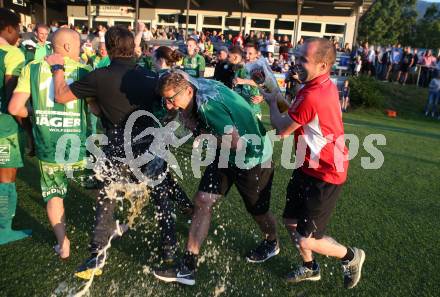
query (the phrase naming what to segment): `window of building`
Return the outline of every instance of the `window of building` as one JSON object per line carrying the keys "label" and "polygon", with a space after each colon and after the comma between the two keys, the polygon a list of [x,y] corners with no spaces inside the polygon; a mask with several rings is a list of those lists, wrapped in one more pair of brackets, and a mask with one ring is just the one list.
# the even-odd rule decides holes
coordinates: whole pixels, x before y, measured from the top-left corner
{"label": "window of building", "polygon": [[224,33],[225,38],[227,38],[229,34],[232,34],[233,37],[237,36],[239,32],[240,31],[229,30],[225,30]]}
{"label": "window of building", "polygon": [[204,20],[204,25],[222,26],[222,17],[206,17],[205,15]]}
{"label": "window of building", "polygon": [[285,21],[275,20],[275,24],[274,29],[279,30],[293,30],[294,28],[294,22],[292,21]]}
{"label": "window of building", "polygon": [[[186,24],[186,15],[179,15],[178,18],[178,23],[181,24]],[[191,16],[190,14],[189,19],[189,24],[196,24],[197,22],[197,17],[195,16]]]}
{"label": "window of building", "polygon": [[327,24],[326,27],[325,31],[326,33],[339,34],[344,34],[345,29],[345,25]]}
{"label": "window of building", "polygon": [[313,23],[303,22],[301,25],[301,31],[317,32],[321,32],[321,25],[323,24],[317,23]]}
{"label": "window of building", "polygon": [[251,27],[256,28],[270,28],[270,20],[254,19],[252,19],[251,22]]}
{"label": "window of building", "polygon": [[127,28],[129,28],[127,27],[132,25],[131,22],[117,21],[115,21],[114,24],[116,26],[122,26]]}
{"label": "window of building", "polygon": [[96,28],[100,25],[108,27],[108,22],[104,21],[93,21],[92,23],[92,27],[95,28]]}
{"label": "window of building", "polygon": [[[233,26],[240,27],[240,18],[230,18],[226,17],[225,20],[225,26],[230,27],[228,26]],[[243,22],[244,24],[244,20],[243,18]]]}
{"label": "window of building", "polygon": [[174,14],[169,15],[159,14],[158,17],[158,22],[161,23],[175,23],[176,21],[176,15]]}
{"label": "window of building", "polygon": [[87,28],[88,24],[88,20],[79,20],[75,19],[73,24],[75,25],[73,26],[79,26],[77,27],[82,28],[82,26],[86,26]]}

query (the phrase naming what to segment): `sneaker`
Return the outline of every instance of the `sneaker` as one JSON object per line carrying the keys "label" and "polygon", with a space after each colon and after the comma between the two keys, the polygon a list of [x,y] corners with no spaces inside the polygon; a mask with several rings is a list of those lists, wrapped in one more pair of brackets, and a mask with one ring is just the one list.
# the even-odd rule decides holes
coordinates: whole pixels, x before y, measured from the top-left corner
{"label": "sneaker", "polygon": [[356,248],[352,248],[353,252],[354,252],[354,256],[353,260],[349,261],[346,261],[342,262],[343,271],[344,277],[344,287],[348,289],[354,288],[360,280],[362,267],[365,260],[365,252],[361,249]]}
{"label": "sneaker", "polygon": [[246,257],[246,260],[251,263],[262,263],[271,258],[279,254],[280,250],[279,246],[278,241],[272,242],[267,240],[263,240],[256,248],[250,251]]}
{"label": "sneaker", "polygon": [[195,271],[190,269],[183,264],[178,267],[172,267],[165,265],[160,268],[153,271],[153,274],[156,278],[165,282],[177,282],[186,285],[195,285]]}
{"label": "sneaker", "polygon": [[79,267],[76,271],[74,275],[79,278],[87,280],[91,279],[92,275],[97,276],[103,275],[102,274],[102,268],[104,267],[103,256],[98,256],[100,257],[92,257],[86,260],[84,264]]}
{"label": "sneaker", "polygon": [[288,283],[298,283],[304,281],[317,281],[321,279],[320,270],[319,264],[315,263],[313,269],[310,269],[304,266],[301,266],[287,275],[286,279]]}

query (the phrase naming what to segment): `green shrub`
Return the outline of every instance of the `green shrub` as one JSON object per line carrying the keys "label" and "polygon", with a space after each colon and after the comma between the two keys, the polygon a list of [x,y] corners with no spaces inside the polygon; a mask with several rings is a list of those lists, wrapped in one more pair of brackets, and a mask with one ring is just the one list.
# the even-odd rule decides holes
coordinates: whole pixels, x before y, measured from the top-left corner
{"label": "green shrub", "polygon": [[385,99],[380,91],[379,82],[373,78],[366,76],[360,76],[356,77],[352,77],[349,79],[350,89],[350,101],[353,107],[358,107],[362,106],[366,107],[379,108],[383,108]]}

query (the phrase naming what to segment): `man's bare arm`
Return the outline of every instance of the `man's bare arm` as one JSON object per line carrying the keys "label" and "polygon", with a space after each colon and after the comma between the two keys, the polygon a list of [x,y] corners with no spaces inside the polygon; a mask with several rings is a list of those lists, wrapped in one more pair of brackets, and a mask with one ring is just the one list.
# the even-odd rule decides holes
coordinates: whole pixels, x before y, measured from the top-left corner
{"label": "man's bare arm", "polygon": [[292,134],[295,130],[302,126],[293,120],[288,114],[284,114],[280,112],[277,102],[282,99],[283,101],[282,95],[279,93],[274,94],[262,92],[263,96],[269,105],[270,111],[270,117],[272,126],[276,129],[277,134],[283,138],[288,136]]}
{"label": "man's bare arm", "polygon": [[[56,70],[53,74],[54,83],[55,101],[59,103],[65,104],[78,98],[74,95],[71,91],[64,78],[64,72],[61,68],[60,70]],[[64,57],[59,54],[53,54],[45,58],[49,65],[64,65]]]}
{"label": "man's bare arm", "polygon": [[30,93],[18,92],[13,93],[13,94],[8,106],[8,111],[12,116],[20,118],[24,118],[28,117],[28,110],[26,106],[27,101],[30,97]]}

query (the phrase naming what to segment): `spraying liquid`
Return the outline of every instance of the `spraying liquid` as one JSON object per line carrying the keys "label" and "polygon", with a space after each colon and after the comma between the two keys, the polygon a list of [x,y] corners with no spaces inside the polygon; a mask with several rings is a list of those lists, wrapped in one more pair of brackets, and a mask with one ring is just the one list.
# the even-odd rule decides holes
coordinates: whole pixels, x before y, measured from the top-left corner
{"label": "spraying liquid", "polygon": [[149,203],[149,188],[143,183],[138,184],[132,183],[113,183],[105,189],[108,198],[113,199],[119,202],[123,205],[124,200],[128,200],[130,204],[128,211],[127,224],[121,224],[120,226],[118,219],[116,222],[116,228],[114,233],[110,237],[106,246],[99,251],[97,257],[102,257],[102,261],[100,264],[97,260],[97,265],[93,271],[90,279],[85,284],[81,290],[73,295],[69,294],[68,297],[81,297],[87,294],[93,282],[96,272],[104,267],[106,262],[108,249],[111,247],[111,242],[115,237],[119,237],[129,229],[134,228],[135,224],[135,219],[140,216],[142,209]]}

